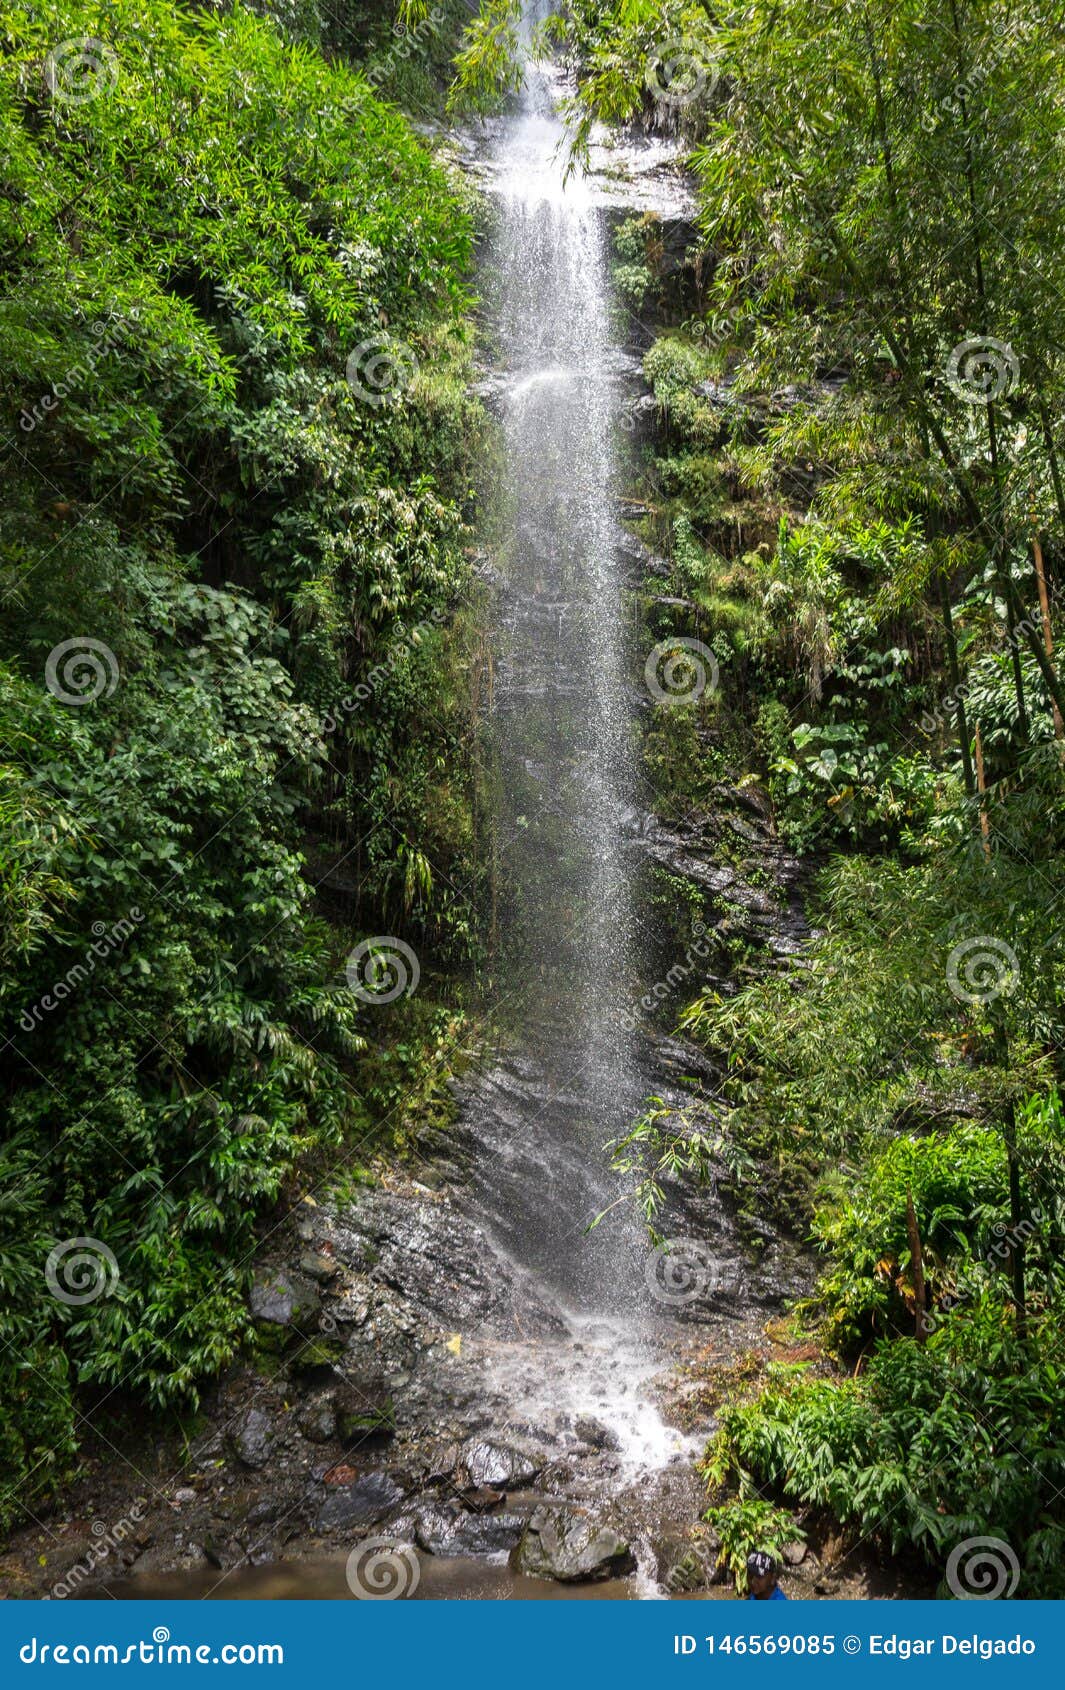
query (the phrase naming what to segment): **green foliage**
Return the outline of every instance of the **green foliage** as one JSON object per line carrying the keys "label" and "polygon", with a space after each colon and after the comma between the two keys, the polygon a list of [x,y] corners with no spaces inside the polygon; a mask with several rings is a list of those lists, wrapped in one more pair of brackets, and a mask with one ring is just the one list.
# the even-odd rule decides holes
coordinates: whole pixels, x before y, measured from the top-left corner
{"label": "green foliage", "polygon": [[579,65],[578,95],[570,104],[572,150],[576,160],[585,160],[594,120],[613,125],[641,121],[662,127],[697,130],[702,124],[702,94],[711,97],[716,78],[715,25],[704,8],[687,0],[624,0],[623,4],[605,7],[592,0],[576,0],[566,8],[564,33]]}
{"label": "green foliage", "polygon": [[[817,1294],[832,1343],[852,1351],[887,1335],[856,1382],[780,1383],[753,1407],[728,1411],[719,1449],[722,1478],[736,1460],[746,1492],[754,1482],[941,1563],[956,1541],[999,1531],[1022,1556],[1025,1594],[1059,1594],[1060,1397],[1055,1356],[1060,1339],[1062,972],[1058,911],[1065,790],[1053,708],[1065,715],[1058,661],[1047,653],[1032,537],[1041,543],[1057,652],[1065,510],[1061,465],[1065,322],[1050,258],[1065,236],[1065,143],[1060,66],[1046,50],[1062,24],[1056,4],[961,0],[945,9],[880,0],[855,8],[804,0],[692,16],[653,0],[603,6],[575,0],[565,32],[578,78],[575,145],[586,152],[592,121],[633,118],[690,135],[698,184],[698,301],[654,289],[632,226],[621,231],[619,285],[663,326],[644,360],[661,428],[642,487],[645,541],[667,561],[647,614],[647,646],[675,631],[702,639],[721,663],[716,710],[654,712],[643,746],[649,780],[677,811],[713,809],[723,781],[751,778],[754,759],[782,842],[824,867],[810,903],[815,934],[800,956],[725,997],[713,981],[694,996],[681,1024],[727,1063],[728,1138],[772,1165],[775,1187],[810,1224],[828,1259]],[[663,35],[712,68],[678,110],[653,89]],[[926,1347],[915,1346],[907,1196],[914,1202],[936,1332]]]}
{"label": "green foliage", "polygon": [[464,33],[462,47],[455,59],[455,79],[448,95],[448,109],[451,114],[475,113],[484,116],[497,112],[510,94],[522,87],[523,59],[519,28],[522,10],[517,0],[486,0]]}
{"label": "green foliage", "polygon": [[[467,958],[477,945],[466,679],[465,543],[483,418],[465,391],[470,223],[462,192],[364,79],[308,42],[308,17],[273,23],[238,5],[219,11],[66,1],[5,10],[0,107],[5,183],[1,199],[0,388],[9,438],[0,544],[0,779],[5,1038],[5,1200],[0,1207],[0,1442],[24,1502],[60,1480],[76,1448],[77,1391],[132,1392],[156,1405],[195,1401],[197,1382],[231,1358],[245,1329],[244,1290],[259,1220],[299,1162],[396,1113],[398,1091],[363,1097],[359,1069],[389,1032],[347,988],[343,959],[361,933],[409,931],[422,957]],[[76,1237],[95,1240],[113,1256],[118,1280],[85,1304],[62,1301],[44,1283],[49,1250]],[[61,42],[95,41],[92,98],[69,99]],[[86,670],[47,681],[57,647],[95,641],[101,684]],[[412,1047],[403,1071],[415,1087],[421,1059]],[[414,1039],[441,1042],[430,1015]]]}
{"label": "green foliage", "polygon": [[914,1331],[913,1267],[907,1227],[907,1197],[912,1199],[921,1240],[928,1310],[933,1314],[941,1299],[949,1305],[958,1294],[960,1268],[996,1224],[1004,1225],[1008,1215],[1006,1162],[1001,1141],[981,1125],[970,1124],[921,1138],[903,1136],[888,1143],[865,1163],[859,1183],[840,1175],[830,1176],[814,1215],[814,1236],[833,1260],[819,1282],[818,1297],[829,1313],[829,1337],[838,1345],[856,1346],[871,1336]]}
{"label": "green foliage", "polygon": [[615,1167],[624,1174],[637,1176],[632,1193],[641,1208],[655,1244],[662,1242],[654,1223],[665,1196],[664,1182],[682,1175],[704,1184],[723,1174],[738,1184],[755,1174],[755,1163],[701,1110],[684,1113],[655,1095],[646,1100],[644,1112],[610,1148]]}
{"label": "green foliage", "polygon": [[842,1382],[786,1376],[748,1404],[724,1407],[705,1467],[712,1483],[737,1482],[745,1496],[753,1486],[767,1487],[793,1505],[825,1512],[895,1552],[909,1545],[942,1574],[951,1549],[973,1536],[997,1536],[1013,1549],[1022,1570],[1017,1596],[1062,1596],[1061,1554],[1065,1537],[1054,1499],[1063,1480],[1061,1367],[1056,1344],[1019,1355],[1000,1304],[989,1296],[920,1347],[907,1339],[879,1345],[861,1378]]}
{"label": "green foliage", "polygon": [[[1003,851],[988,863],[969,843],[938,848],[924,863],[906,866],[883,860],[837,859],[821,880],[822,927],[795,964],[752,984],[723,1003],[712,993],[694,1000],[682,1019],[695,1035],[728,1054],[727,1098],[733,1105],[733,1123],[744,1142],[770,1153],[834,1158],[862,1150],[876,1136],[893,1130],[913,1110],[933,1120],[949,1114],[960,1093],[967,1113],[1001,1121],[1007,1101],[1053,1086],[1055,1005],[1063,966],[1062,937],[1050,918],[1054,893],[1045,877]],[[1043,788],[1045,847],[1048,857],[1056,854],[1062,809]]]}
{"label": "green foliage", "polygon": [[757,1551],[769,1554],[780,1566],[785,1545],[805,1542],[805,1534],[791,1514],[761,1499],[737,1497],[706,1511],[704,1518],[716,1533],[720,1542],[719,1561],[732,1575],[738,1592],[743,1595],[747,1589],[747,1556]]}

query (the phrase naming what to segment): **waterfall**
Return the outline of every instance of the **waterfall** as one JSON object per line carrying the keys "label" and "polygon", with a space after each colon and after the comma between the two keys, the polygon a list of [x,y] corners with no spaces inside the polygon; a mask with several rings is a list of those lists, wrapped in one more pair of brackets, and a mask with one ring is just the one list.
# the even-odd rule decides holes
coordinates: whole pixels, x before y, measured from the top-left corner
{"label": "waterfall", "polygon": [[635,776],[622,592],[617,565],[617,360],[611,337],[607,235],[602,213],[578,172],[565,179],[564,132],[554,104],[551,71],[529,62],[519,110],[499,124],[495,144],[496,232],[491,252],[499,353],[508,375],[503,411],[507,524],[494,696],[501,935],[496,984],[517,1048],[529,1062],[526,1106],[511,1098],[504,1133],[483,1173],[515,1258],[533,1267],[582,1313],[636,1302],[634,1260],[648,1251],[635,1218],[622,1205],[590,1236],[587,1224],[618,1195],[604,1145],[632,1120],[642,1095],[623,1015],[633,942],[632,875],[623,850],[622,811],[632,804]]}

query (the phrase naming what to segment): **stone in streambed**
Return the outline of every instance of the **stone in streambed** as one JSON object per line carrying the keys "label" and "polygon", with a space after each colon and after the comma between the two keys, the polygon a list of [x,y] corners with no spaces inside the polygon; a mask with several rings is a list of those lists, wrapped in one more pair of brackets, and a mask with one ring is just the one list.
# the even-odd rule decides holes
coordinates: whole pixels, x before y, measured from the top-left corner
{"label": "stone in streambed", "polygon": [[589,1416],[580,1416],[574,1423],[574,1432],[578,1439],[598,1450],[610,1450],[617,1451],[620,1447],[620,1441],[617,1435],[601,1421]]}
{"label": "stone in streambed", "polygon": [[460,1467],[468,1478],[468,1487],[474,1490],[490,1489],[502,1492],[532,1483],[542,1468],[542,1463],[537,1464],[529,1457],[512,1446],[481,1439],[469,1439],[461,1448]]}
{"label": "stone in streambed", "polygon": [[319,1511],[315,1524],[315,1530],[322,1532],[374,1524],[401,1501],[403,1493],[393,1479],[384,1472],[371,1472],[342,1489],[338,1489],[326,1499]]}
{"label": "stone in streambed", "polygon": [[531,1576],[563,1582],[583,1582],[621,1576],[634,1570],[635,1560],[629,1545],[612,1530],[587,1513],[566,1509],[537,1509],[510,1558],[511,1569]]}
{"label": "stone in streambed", "polygon": [[507,1552],[516,1546],[526,1523],[524,1516],[508,1514],[486,1516],[470,1515],[447,1504],[426,1506],[418,1511],[414,1526],[416,1542],[429,1553],[437,1556],[474,1557]]}

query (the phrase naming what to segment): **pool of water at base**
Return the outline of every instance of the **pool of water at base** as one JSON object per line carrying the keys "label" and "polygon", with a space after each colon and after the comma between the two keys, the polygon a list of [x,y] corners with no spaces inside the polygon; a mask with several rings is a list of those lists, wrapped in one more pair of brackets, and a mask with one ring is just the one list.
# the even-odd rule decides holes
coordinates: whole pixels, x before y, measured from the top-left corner
{"label": "pool of water at base", "polygon": [[[284,1600],[355,1600],[346,1580],[346,1556],[275,1563],[224,1574],[214,1569],[118,1580],[82,1593],[85,1597],[106,1595],[119,1600],[219,1599]],[[647,1588],[637,1576],[573,1584],[550,1582],[513,1573],[505,1559],[444,1558],[418,1554],[420,1580],[406,1600],[576,1600],[621,1601],[670,1598],[658,1588]],[[735,1600],[734,1592],[724,1586],[684,1597],[688,1600]]]}

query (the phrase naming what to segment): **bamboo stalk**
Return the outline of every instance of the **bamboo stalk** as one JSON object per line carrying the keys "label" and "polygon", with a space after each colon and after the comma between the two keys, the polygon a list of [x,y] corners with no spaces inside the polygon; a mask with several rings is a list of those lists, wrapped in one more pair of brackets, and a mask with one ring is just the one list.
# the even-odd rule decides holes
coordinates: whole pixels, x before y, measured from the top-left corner
{"label": "bamboo stalk", "polygon": [[915,1336],[918,1344],[924,1344],[928,1335],[926,1286],[924,1272],[922,1244],[911,1190],[907,1190],[906,1210],[907,1230],[910,1247],[915,1309]]}
{"label": "bamboo stalk", "polygon": [[985,801],[986,785],[982,743],[979,723],[977,720],[974,724],[975,740],[975,756],[977,783],[980,805],[980,820],[985,858],[990,859],[991,854],[989,818]]}

